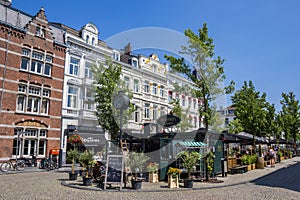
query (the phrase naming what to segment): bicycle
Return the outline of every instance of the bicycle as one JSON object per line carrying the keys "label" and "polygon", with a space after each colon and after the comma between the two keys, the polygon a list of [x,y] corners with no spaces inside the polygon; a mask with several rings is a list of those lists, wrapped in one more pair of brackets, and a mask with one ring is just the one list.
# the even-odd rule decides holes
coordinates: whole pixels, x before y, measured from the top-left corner
{"label": "bicycle", "polygon": [[22,160],[16,160],[16,163],[13,163],[11,158],[10,160],[6,161],[1,164],[0,168],[2,172],[8,172],[12,167],[15,170],[19,171],[23,171],[25,168],[25,162]]}

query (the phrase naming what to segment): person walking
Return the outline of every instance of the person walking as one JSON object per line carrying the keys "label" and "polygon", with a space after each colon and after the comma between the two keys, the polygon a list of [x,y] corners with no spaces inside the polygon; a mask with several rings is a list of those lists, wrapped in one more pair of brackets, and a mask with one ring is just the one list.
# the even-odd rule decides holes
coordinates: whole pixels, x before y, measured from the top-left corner
{"label": "person walking", "polygon": [[270,147],[269,151],[269,155],[270,163],[271,167],[275,167],[275,152],[273,148],[274,147]]}

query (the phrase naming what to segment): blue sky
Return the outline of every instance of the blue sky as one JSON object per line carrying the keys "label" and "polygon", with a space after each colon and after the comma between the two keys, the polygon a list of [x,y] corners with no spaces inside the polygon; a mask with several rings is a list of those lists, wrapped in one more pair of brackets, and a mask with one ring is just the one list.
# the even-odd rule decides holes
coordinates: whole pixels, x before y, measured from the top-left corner
{"label": "blue sky", "polygon": [[298,99],[300,98],[299,78],[300,74],[300,38],[300,1],[296,0],[228,0],[224,1],[210,0],[189,0],[185,1],[173,0],[160,1],[156,0],[129,0],[125,1],[91,0],[82,1],[34,0],[12,0],[12,6],[34,16],[43,5],[49,21],[62,23],[74,28],[79,29],[88,22],[94,23],[100,31],[100,39],[104,41],[112,36],[121,32],[137,28],[150,27],[159,27],[174,30],[182,33],[189,28],[196,32],[205,21],[208,25],[209,33],[214,40],[216,54],[225,59],[224,67],[228,82],[233,79],[237,84],[236,89],[240,88],[245,80],[252,80],[257,90],[261,92],[266,92],[268,101],[275,104],[278,109],[280,108],[281,93],[293,91]]}

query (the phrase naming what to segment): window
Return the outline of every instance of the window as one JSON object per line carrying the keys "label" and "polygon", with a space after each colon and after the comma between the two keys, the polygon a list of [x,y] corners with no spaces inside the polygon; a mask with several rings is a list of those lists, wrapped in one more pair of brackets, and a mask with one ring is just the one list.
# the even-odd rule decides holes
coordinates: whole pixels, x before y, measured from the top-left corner
{"label": "window", "polygon": [[152,87],[152,93],[153,95],[157,95],[157,84],[153,84]]}
{"label": "window", "polygon": [[149,119],[150,117],[150,110],[149,107],[150,109],[150,104],[149,103],[145,103],[144,106],[144,118]]}
{"label": "window", "polygon": [[70,86],[69,85],[68,92],[68,96],[67,107],[72,108],[77,108],[77,96],[78,88],[77,88]]}
{"label": "window", "polygon": [[229,119],[227,118],[225,118],[225,125],[229,125]]}
{"label": "window", "polygon": [[185,107],[185,97],[186,96],[182,95],[182,106]]}
{"label": "window", "polygon": [[95,45],[95,38],[93,36],[92,41],[92,45]]}
{"label": "window", "polygon": [[37,26],[36,29],[36,36],[43,37],[44,39],[45,35],[45,29],[43,29],[39,26]]}
{"label": "window", "polygon": [[119,61],[120,61],[120,54],[117,52],[113,52],[113,59]]}
{"label": "window", "polygon": [[[13,150],[12,154],[14,155],[23,156],[30,156],[34,155],[39,156],[45,156],[46,154],[46,142],[47,130],[32,129],[28,129],[16,128],[14,131],[14,135]],[[19,137],[20,138],[18,141],[18,136],[20,136],[21,133],[23,137]]]}
{"label": "window", "polygon": [[21,64],[20,69],[23,70],[38,74],[44,75],[46,76],[50,76],[51,74],[52,65],[53,57],[49,55],[44,56],[44,53],[39,52],[35,51],[32,52],[32,56],[30,58],[31,50],[24,48],[22,49],[22,53]]}
{"label": "window", "polygon": [[191,104],[191,98],[189,96],[188,101],[188,107],[191,107],[192,102]]}
{"label": "window", "polygon": [[28,70],[29,63],[29,59],[27,58],[22,57],[21,65],[21,69],[24,70]]}
{"label": "window", "polygon": [[173,98],[172,95],[172,91],[169,91],[168,100],[169,103],[172,103]]}
{"label": "window", "polygon": [[155,121],[158,117],[158,113],[157,106],[154,106],[153,109],[153,114],[152,112],[153,116],[152,116]]}
{"label": "window", "polygon": [[42,91],[40,87],[36,86],[29,86],[27,92],[27,86],[23,84],[18,85],[18,90],[17,103],[16,110],[20,112],[24,112],[40,114],[48,114],[50,101],[49,99],[50,97],[50,90],[45,88],[41,94],[41,90]]}
{"label": "window", "polygon": [[94,99],[92,89],[88,88],[86,88],[85,99],[84,105],[84,109],[89,110],[94,110]]}
{"label": "window", "polygon": [[78,76],[79,66],[79,62],[80,60],[73,57],[70,58],[70,63],[69,74],[72,75]]}
{"label": "window", "polygon": [[139,80],[135,79],[134,80],[134,92],[138,93],[139,91]]}
{"label": "window", "polygon": [[85,78],[92,79],[93,79],[92,70],[92,63],[88,62],[86,62],[85,65]]}
{"label": "window", "polygon": [[41,32],[41,31],[40,27],[36,27],[36,35],[39,36],[40,36]]}
{"label": "window", "polygon": [[193,108],[196,109],[196,100],[194,98],[193,103]]}
{"label": "window", "polygon": [[130,78],[126,76],[124,78],[125,87],[130,88]]}
{"label": "window", "polygon": [[157,70],[158,66],[156,65],[152,65],[152,69],[154,73],[157,73]]}
{"label": "window", "polygon": [[160,97],[164,97],[164,86],[160,86]]}
{"label": "window", "polygon": [[145,93],[149,93],[150,92],[149,81],[145,81],[144,84],[144,91]]}
{"label": "window", "polygon": [[86,38],[86,43],[89,44],[89,35],[87,35]]}
{"label": "window", "polygon": [[138,60],[135,58],[131,58],[131,65],[135,67],[138,67]]}
{"label": "window", "polygon": [[139,108],[135,105],[134,104],[135,112],[134,110],[133,118],[134,122],[139,122]]}

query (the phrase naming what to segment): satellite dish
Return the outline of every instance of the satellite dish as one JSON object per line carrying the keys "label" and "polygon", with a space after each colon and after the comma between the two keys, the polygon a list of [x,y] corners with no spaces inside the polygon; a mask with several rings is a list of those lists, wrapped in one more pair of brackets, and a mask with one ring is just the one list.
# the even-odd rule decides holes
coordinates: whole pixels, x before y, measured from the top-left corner
{"label": "satellite dish", "polygon": [[12,0],[0,0],[0,4],[4,5],[5,6],[11,6],[12,2]]}

